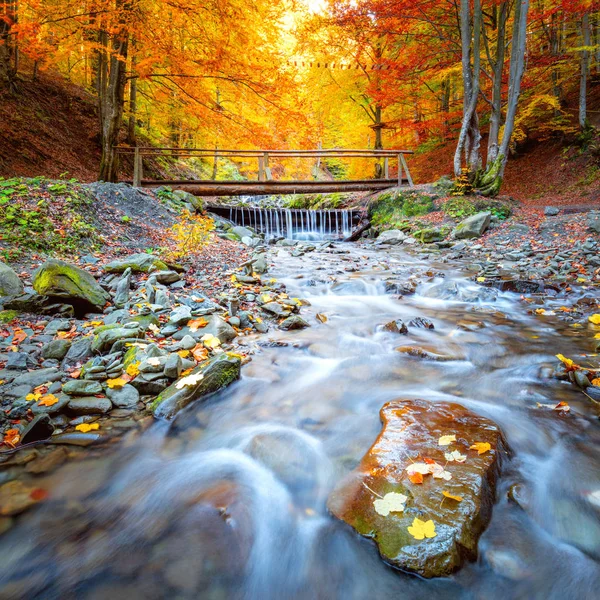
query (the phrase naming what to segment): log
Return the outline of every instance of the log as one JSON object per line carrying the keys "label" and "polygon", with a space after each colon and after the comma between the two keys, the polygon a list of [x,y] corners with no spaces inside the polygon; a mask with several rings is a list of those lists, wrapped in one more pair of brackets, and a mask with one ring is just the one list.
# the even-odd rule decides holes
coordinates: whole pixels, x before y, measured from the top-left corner
{"label": "log", "polygon": [[361,236],[363,232],[367,230],[371,227],[371,222],[367,219],[365,219],[360,222],[358,226],[352,233],[352,234],[343,240],[345,242],[350,242],[357,241]]}

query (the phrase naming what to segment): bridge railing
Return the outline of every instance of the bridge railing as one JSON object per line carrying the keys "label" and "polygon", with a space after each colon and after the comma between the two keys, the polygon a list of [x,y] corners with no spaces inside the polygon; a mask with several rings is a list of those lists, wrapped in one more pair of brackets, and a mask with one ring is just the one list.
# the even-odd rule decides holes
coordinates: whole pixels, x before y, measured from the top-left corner
{"label": "bridge railing", "polygon": [[[216,160],[220,158],[241,159],[249,158],[258,160],[258,182],[274,182],[270,164],[271,159],[295,158],[307,159],[334,158],[371,158],[379,161],[383,158],[383,166],[380,178],[375,181],[391,185],[402,185],[405,180],[412,188],[413,182],[405,156],[414,152],[409,150],[338,149],[296,150],[244,150],[222,149],[179,148],[169,147],[141,147],[117,146],[118,154],[127,155],[133,155],[134,166],[133,185],[139,187],[144,184],[153,185],[167,184],[171,182],[145,181],[143,177],[143,157],[155,158],[159,157],[182,158],[212,158]],[[245,182],[221,182],[214,180],[189,180],[189,184],[210,183],[216,185],[239,185]],[[397,179],[390,179],[390,159],[397,162]],[[279,181],[278,184],[308,184],[313,182],[305,181]],[[368,186],[368,180],[344,180],[345,183],[359,184],[364,182]]]}

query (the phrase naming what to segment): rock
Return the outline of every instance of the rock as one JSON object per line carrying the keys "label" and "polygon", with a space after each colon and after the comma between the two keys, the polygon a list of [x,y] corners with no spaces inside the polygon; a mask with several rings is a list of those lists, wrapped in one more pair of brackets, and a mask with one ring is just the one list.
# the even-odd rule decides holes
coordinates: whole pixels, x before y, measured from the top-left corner
{"label": "rock", "polygon": [[67,354],[72,344],[70,340],[64,339],[58,339],[50,342],[43,347],[42,352],[42,357],[45,359],[51,359],[62,360]]}
{"label": "rock", "polygon": [[208,315],[203,318],[208,322],[206,326],[194,332],[192,332],[190,328],[186,326],[172,336],[174,340],[182,340],[187,336],[189,336],[199,341],[201,337],[207,334],[210,334],[218,337],[222,344],[234,339],[237,335],[235,331],[230,325],[217,315]]}
{"label": "rock", "polygon": [[28,357],[28,354],[24,352],[10,352],[6,354],[7,358],[6,369],[19,370],[26,370],[28,367],[27,361]]}
{"label": "rock", "polygon": [[71,328],[71,321],[68,319],[53,319],[44,327],[43,333],[47,335],[56,335],[60,331],[69,331]]}
{"label": "rock", "polygon": [[544,210],[544,215],[547,216],[556,216],[559,214],[560,210],[559,208],[551,206],[546,206]]}
{"label": "rock", "polygon": [[138,323],[132,323],[131,326],[126,327],[104,326],[108,328],[99,328],[99,333],[95,336],[91,345],[91,351],[97,353],[101,353],[105,351],[110,350],[114,343],[120,340],[134,338],[144,338],[144,332]]}
{"label": "rock", "polygon": [[10,516],[20,514],[46,497],[45,491],[35,486],[28,484],[18,480],[13,480],[0,486],[0,515],[5,516]]}
{"label": "rock", "polygon": [[431,347],[411,346],[404,346],[396,348],[396,351],[413,357],[440,362],[448,362],[465,360],[465,357],[461,355],[455,355],[443,354],[437,351],[437,349]]}
{"label": "rock", "polygon": [[[414,233],[416,239],[423,243],[431,243],[441,241],[445,238],[445,234],[441,229],[437,228],[425,228]],[[408,239],[403,242],[408,244]]]}
{"label": "rock", "polygon": [[55,435],[51,438],[50,442],[53,444],[65,444],[86,447],[104,439],[104,434],[94,431],[85,433],[77,432],[72,432]]}
{"label": "rock", "polygon": [[[424,577],[447,576],[461,566],[464,560],[476,558],[478,540],[490,519],[496,484],[505,450],[501,433],[495,424],[459,405],[418,400],[398,400],[386,404],[380,411],[383,427],[379,436],[356,469],[347,476],[328,497],[328,508],[333,514],[353,527],[358,533],[375,541],[384,560],[397,568],[415,572]],[[423,463],[423,458],[432,459],[452,476],[449,481],[426,473],[422,484],[410,483],[405,468],[416,463]],[[373,502],[391,492],[407,496],[404,510],[391,512],[386,516],[377,513]],[[407,531],[417,517],[424,521],[433,520],[436,537],[417,540]],[[448,462],[444,454],[456,450],[467,456],[465,463]],[[489,443],[491,450],[481,454],[468,448],[478,442]],[[445,446],[438,445],[439,437],[454,434],[458,441]],[[442,492],[462,497],[460,502],[443,496]]]}
{"label": "rock", "polygon": [[454,239],[471,239],[480,237],[488,228],[490,224],[491,214],[490,212],[481,212],[470,217],[460,222],[455,228],[452,233]]}
{"label": "rock", "polygon": [[28,312],[36,314],[61,314],[67,316],[71,316],[75,313],[72,305],[55,302],[47,296],[31,293],[25,293],[15,297],[11,297],[8,301],[4,301],[4,308],[8,310],[12,310],[20,312]]}
{"label": "rock", "polygon": [[409,326],[417,328],[422,328],[432,330],[435,328],[434,323],[430,320],[426,318],[420,317],[416,317],[409,322]]}
{"label": "rock", "polygon": [[174,283],[180,280],[181,276],[177,272],[168,270],[166,271],[160,271],[153,274],[156,279],[160,284],[167,285]]}
{"label": "rock", "polygon": [[262,253],[257,255],[257,256],[253,263],[253,271],[259,274],[265,274],[268,270],[268,265],[266,259],[266,254]]}
{"label": "rock", "polygon": [[129,268],[134,273],[140,273],[138,272],[148,273],[152,267],[160,271],[165,271],[169,270],[167,265],[156,256],[151,254],[141,253],[131,255],[122,259],[113,261],[104,266],[105,273],[123,273]]}
{"label": "rock", "polygon": [[408,280],[403,282],[397,281],[389,280],[385,282],[385,293],[388,294],[411,295],[414,294],[417,288],[417,283],[413,280]]}
{"label": "rock", "polygon": [[24,287],[21,281],[15,272],[7,265],[4,262],[0,261],[0,297],[17,296],[24,293]]}
{"label": "rock", "polygon": [[[199,376],[196,383],[181,386],[179,381],[174,383],[160,394],[151,405],[151,410],[156,418],[171,418],[180,410],[192,402],[205,397],[227,386],[240,377],[241,359],[234,355],[222,353],[197,366],[187,377]],[[179,384],[181,389],[177,388]]]}
{"label": "rock", "polygon": [[79,306],[83,310],[96,309],[101,310],[110,298],[109,294],[99,285],[91,274],[75,266],[57,259],[50,259],[33,273],[33,287],[38,294],[47,296],[51,298],[60,298],[75,306]]}
{"label": "rock", "polygon": [[114,302],[115,306],[119,308],[123,308],[127,303],[129,301],[129,297],[131,285],[131,274],[132,276],[131,268],[127,268],[124,272],[122,277],[119,281],[117,285],[115,293]]}
{"label": "rock", "polygon": [[140,397],[138,390],[132,385],[127,384],[118,389],[107,389],[106,393],[112,404],[118,408],[131,408],[136,407]]}
{"label": "rock", "polygon": [[279,328],[283,330],[296,330],[305,328],[310,327],[310,324],[298,315],[292,315],[280,323]]}
{"label": "rock", "polygon": [[290,313],[290,311],[277,302],[271,301],[273,302],[268,302],[262,305],[261,309],[277,317],[288,316]]}
{"label": "rock", "polygon": [[89,337],[84,337],[73,342],[68,351],[62,363],[62,368],[65,369],[76,365],[81,364],[91,356],[91,346],[93,340]]}
{"label": "rock", "polygon": [[188,306],[183,305],[174,309],[170,315],[169,319],[169,323],[178,326],[186,325],[192,317],[191,310]]}
{"label": "rock", "polygon": [[77,415],[104,414],[110,411],[112,407],[111,401],[107,398],[98,398],[94,396],[89,396],[85,397],[79,397],[71,400],[68,405],[68,409],[72,412]]}
{"label": "rock", "polygon": [[48,414],[39,414],[33,418],[33,420],[26,426],[21,435],[21,444],[27,444],[29,443],[48,439],[54,433],[54,427]]}
{"label": "rock", "polygon": [[383,326],[383,330],[393,333],[400,334],[408,334],[408,329],[405,323],[400,319],[399,319],[389,322]]}
{"label": "rock", "polygon": [[596,211],[590,211],[588,219],[588,227],[597,233],[600,233],[600,212]]}
{"label": "rock", "polygon": [[67,450],[63,448],[57,448],[44,455],[27,464],[27,465],[25,470],[29,473],[38,474],[51,472],[64,463],[68,456]]}
{"label": "rock", "polygon": [[34,415],[44,414],[53,415],[57,414],[65,410],[72,398],[65,394],[60,393],[54,395],[58,398],[58,402],[50,406],[41,405],[37,403],[32,403],[30,406],[31,410]]}
{"label": "rock", "polygon": [[49,382],[58,381],[64,375],[55,368],[47,368],[45,369],[40,369],[30,372],[22,374],[13,381],[13,384],[17,386],[22,385],[27,385],[33,388]]}
{"label": "rock", "polygon": [[180,375],[183,369],[182,364],[182,359],[178,354],[174,353],[169,355],[164,366],[164,375],[171,379],[177,379]]}
{"label": "rock", "polygon": [[70,380],[63,384],[62,391],[66,394],[72,396],[91,396],[97,394],[102,393],[102,387],[99,382],[91,380],[78,379],[76,380]]}
{"label": "rock", "polygon": [[235,226],[237,227],[233,227],[231,231],[241,240],[246,237],[251,239],[255,235],[252,231],[245,227],[241,226]]}
{"label": "rock", "polygon": [[405,233],[399,230],[389,230],[381,233],[376,240],[375,244],[389,244],[394,245],[403,243],[407,236]]}

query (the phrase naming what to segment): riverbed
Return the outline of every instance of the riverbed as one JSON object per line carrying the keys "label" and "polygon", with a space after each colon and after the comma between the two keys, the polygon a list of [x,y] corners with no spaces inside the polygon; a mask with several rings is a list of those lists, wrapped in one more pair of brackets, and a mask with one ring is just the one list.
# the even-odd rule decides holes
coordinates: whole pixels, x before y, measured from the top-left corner
{"label": "riverbed", "polygon": [[[307,300],[301,314],[312,326],[300,331],[278,331],[240,339],[252,359],[235,385],[178,414],[173,423],[158,422],[141,435],[128,437],[117,451],[91,453],[38,480],[49,493],[48,500],[25,515],[2,537],[3,559],[0,569],[0,598],[106,598],[249,599],[480,598],[595,598],[600,587],[600,436],[597,407],[572,385],[552,377],[557,352],[567,356],[590,351],[591,332],[536,313],[516,294],[492,291],[473,282],[464,264],[443,262],[395,247],[380,250],[369,245],[338,244],[296,257],[288,247],[269,250],[275,266],[268,274],[286,285],[289,296]],[[325,500],[337,482],[359,462],[380,431],[379,408],[396,398],[457,402],[499,424],[512,454],[502,474],[491,522],[479,542],[479,557],[449,578],[426,580],[390,568],[380,558],[374,545],[328,514]],[[391,282],[414,281],[415,295],[388,294]],[[382,326],[398,318],[409,325],[406,336],[385,330]],[[443,300],[435,290],[455,282],[460,295]],[[429,357],[411,356],[396,349],[408,346],[422,349]],[[412,321],[418,317],[432,321],[433,330]],[[559,401],[569,404],[569,413],[552,409]]]}

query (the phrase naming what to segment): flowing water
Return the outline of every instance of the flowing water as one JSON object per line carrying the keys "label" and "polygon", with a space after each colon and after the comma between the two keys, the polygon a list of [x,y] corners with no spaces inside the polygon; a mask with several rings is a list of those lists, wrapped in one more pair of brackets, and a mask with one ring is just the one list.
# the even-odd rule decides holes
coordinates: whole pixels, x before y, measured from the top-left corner
{"label": "flowing water", "polygon": [[[49,500],[21,517],[15,527],[1,538],[0,598],[89,599],[255,599],[342,600],[424,598],[532,599],[597,598],[600,588],[600,430],[596,408],[572,386],[547,377],[557,351],[567,355],[589,350],[591,336],[559,322],[529,314],[517,295],[500,294],[496,300],[463,302],[431,299],[428,291],[442,280],[455,282],[474,301],[478,289],[458,267],[423,262],[399,249],[384,251],[339,245],[343,252],[320,251],[296,259],[281,249],[272,275],[287,284],[289,294],[311,301],[302,313],[314,326],[299,332],[272,331],[270,348],[258,345],[264,338],[243,339],[254,360],[244,368],[242,380],[202,404],[191,406],[170,424],[159,423],[113,452],[70,463],[39,482],[50,490]],[[428,581],[390,569],[381,560],[374,545],[331,517],[325,507],[327,495],[339,479],[356,465],[381,430],[377,412],[385,402],[397,398],[457,401],[500,424],[513,453],[503,473],[491,522],[479,542],[479,558],[449,578]],[[419,315],[434,321],[434,331],[411,327],[407,337],[382,331],[379,326],[397,317],[407,321]],[[403,344],[423,345],[457,357],[453,362],[436,362],[409,357],[394,350]],[[404,280],[412,274],[420,281],[416,294],[399,299],[383,293],[386,278]],[[567,400],[572,410],[566,415],[544,406]],[[517,483],[519,505],[506,496]],[[324,325],[314,320],[316,312],[328,316]]]}

